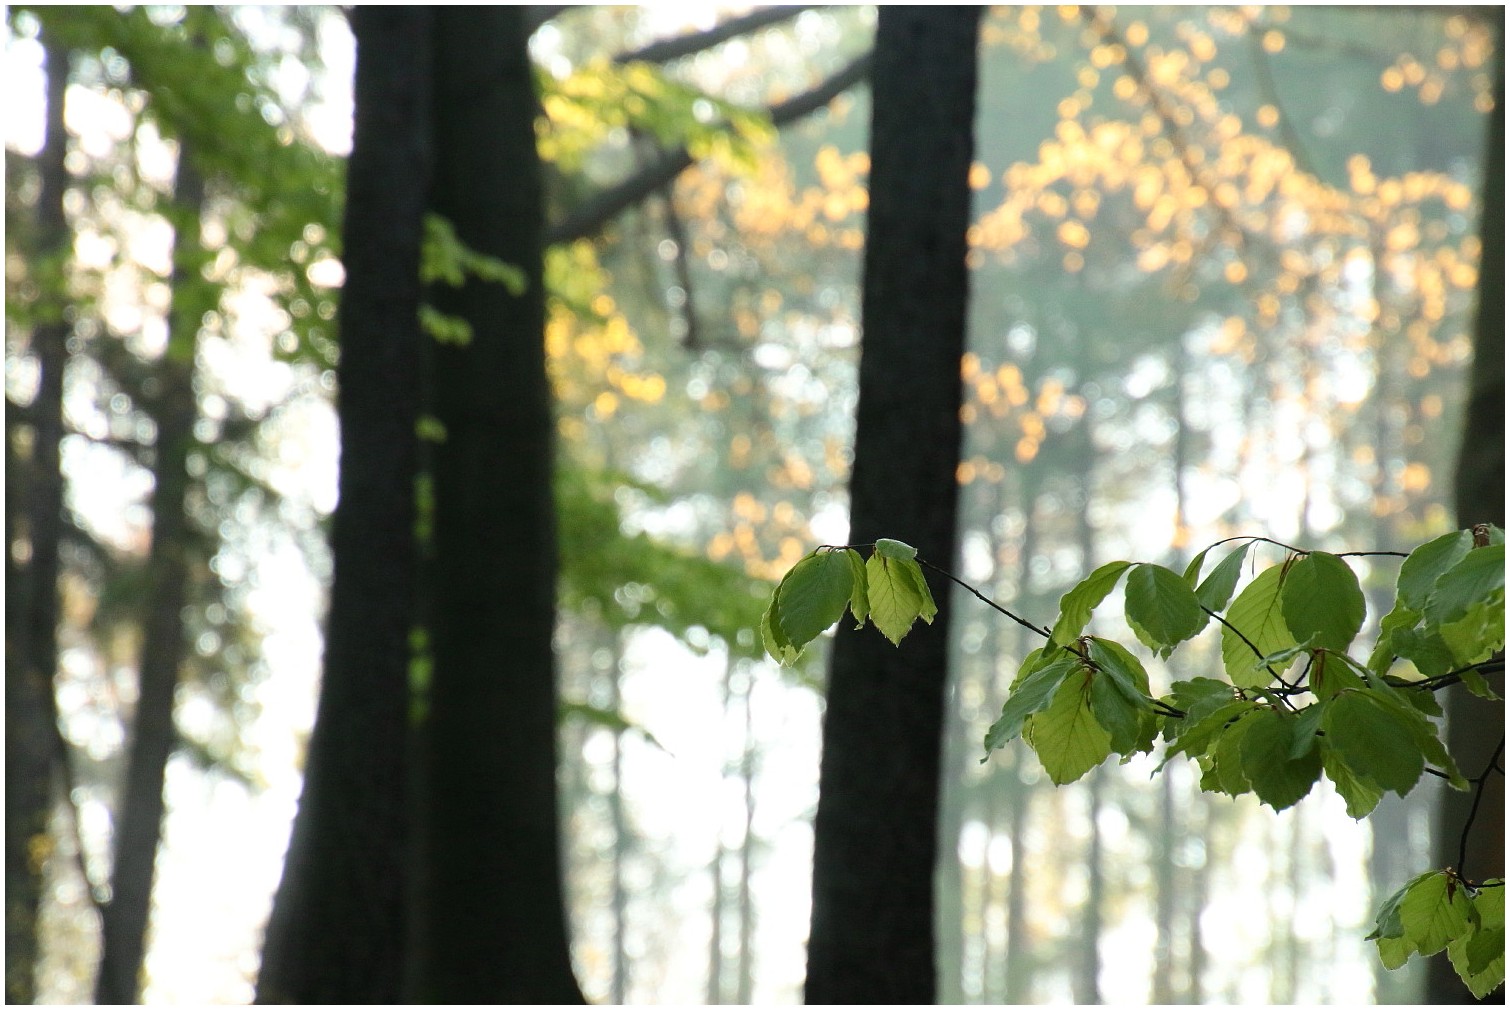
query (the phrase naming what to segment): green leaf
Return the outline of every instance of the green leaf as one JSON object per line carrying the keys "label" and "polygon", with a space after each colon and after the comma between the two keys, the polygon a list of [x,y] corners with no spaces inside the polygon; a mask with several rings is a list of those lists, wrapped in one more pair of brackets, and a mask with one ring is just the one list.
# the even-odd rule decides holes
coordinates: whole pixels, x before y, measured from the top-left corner
{"label": "green leaf", "polygon": [[1278,811],[1293,805],[1307,794],[1321,773],[1322,763],[1320,753],[1313,745],[1302,749],[1299,757],[1291,757],[1296,748],[1297,717],[1274,709],[1265,709],[1247,720],[1248,727],[1241,739],[1241,757],[1243,774],[1260,800]]}
{"label": "green leaf", "polygon": [[1215,742],[1239,720],[1257,711],[1259,707],[1258,703],[1245,700],[1230,700],[1225,704],[1209,712],[1194,722],[1190,716],[1183,720],[1166,720],[1166,731],[1173,724],[1180,724],[1180,731],[1166,757],[1166,762],[1182,752],[1196,758],[1206,754]]}
{"label": "green leaf", "polygon": [[1242,565],[1253,543],[1251,541],[1233,550],[1200,585],[1196,595],[1200,604],[1212,611],[1220,612],[1227,606],[1241,574]]}
{"label": "green leaf", "polygon": [[1502,603],[1505,583],[1505,546],[1501,544],[1471,550],[1435,582],[1424,607],[1425,620],[1430,624],[1445,625],[1456,622],[1468,614],[1471,609],[1497,599]]}
{"label": "green leaf", "polygon": [[878,551],[872,554],[866,565],[868,602],[871,622],[895,645],[899,644],[917,618],[923,614],[925,602],[911,573],[904,571],[906,565],[916,568],[916,562],[909,559],[900,561]]}
{"label": "green leaf", "polygon": [[1166,659],[1178,644],[1198,634],[1206,624],[1207,619],[1195,592],[1184,579],[1167,569],[1153,564],[1137,564],[1129,571],[1125,594],[1125,611],[1127,620],[1139,640]]}
{"label": "green leaf", "polygon": [[[1203,718],[1212,711],[1235,701],[1235,695],[1232,686],[1226,682],[1212,678],[1197,677],[1184,681],[1176,681],[1171,684],[1171,694],[1167,700],[1169,704],[1185,713],[1185,720],[1172,720],[1171,725],[1189,724]],[[1184,731],[1176,729],[1176,734]]]}
{"label": "green leaf", "polygon": [[919,564],[911,559],[893,561],[888,559],[888,566],[894,566],[899,576],[909,582],[922,601],[918,615],[926,622],[931,624],[938,611],[930,589]]}
{"label": "green leaf", "polygon": [[1102,669],[1093,675],[1090,690],[1090,705],[1096,720],[1108,733],[1111,750],[1122,755],[1129,755],[1135,751],[1143,737],[1143,718],[1145,712],[1129,700],[1116,683],[1114,678]]}
{"label": "green leaf", "polygon": [[864,560],[855,550],[846,548],[842,552],[850,566],[852,583],[852,589],[849,606],[852,614],[856,620],[856,631],[864,627],[869,611],[866,568]]}
{"label": "green leaf", "polygon": [[1093,671],[1082,666],[1065,677],[1047,708],[1031,717],[1024,735],[1037,754],[1045,770],[1057,786],[1076,780],[1101,763],[1111,752],[1110,736],[1097,720],[1092,711],[1090,697]]}
{"label": "green leaf", "polygon": [[1355,776],[1403,796],[1414,787],[1424,768],[1425,758],[1418,747],[1407,744],[1415,738],[1415,728],[1399,708],[1383,703],[1373,690],[1347,690],[1332,699],[1323,720],[1327,747],[1338,755]]}
{"label": "green leaf", "polygon": [[[1411,663],[1422,676],[1429,677],[1441,675],[1455,668],[1454,652],[1437,631],[1421,627],[1394,630],[1389,637],[1389,650],[1392,655]],[[1370,669],[1375,669],[1371,660]]]}
{"label": "green leaf", "polygon": [[1027,718],[1047,707],[1066,676],[1079,665],[1078,658],[1066,653],[1050,664],[1030,673],[1013,688],[999,718],[990,728],[985,739],[985,749],[988,754],[1018,737]]}
{"label": "green leaf", "polygon": [[1481,1000],[1505,981],[1505,930],[1504,921],[1505,889],[1502,881],[1486,881],[1471,901],[1478,920],[1468,933],[1448,943],[1448,955],[1459,975],[1476,998]]}
{"label": "green leaf", "polygon": [[1438,871],[1419,880],[1408,889],[1399,907],[1399,915],[1405,938],[1423,955],[1431,955],[1443,950],[1451,941],[1468,932],[1472,905],[1466,889],[1462,883],[1445,871]]}
{"label": "green leaf", "polygon": [[1090,657],[1111,680],[1123,697],[1137,709],[1145,711],[1151,709],[1152,703],[1148,676],[1140,661],[1125,648],[1115,641],[1094,637],[1087,639]]}
{"label": "green leaf", "polygon": [[1323,745],[1321,749],[1325,774],[1333,783],[1338,793],[1345,801],[1347,814],[1356,820],[1361,819],[1373,810],[1382,798],[1384,791],[1372,782],[1355,775],[1335,749]]}
{"label": "green leaf", "polygon": [[1459,562],[1472,548],[1472,533],[1467,530],[1460,530],[1436,538],[1416,548],[1402,564],[1397,581],[1397,601],[1395,609],[1423,611],[1433,587],[1440,576]]}
{"label": "green leaf", "polygon": [[1236,720],[1219,733],[1208,755],[1212,765],[1212,783],[1208,788],[1207,777],[1203,777],[1202,788],[1220,792],[1235,797],[1249,791],[1251,787],[1242,755],[1244,738],[1253,726],[1258,715],[1264,710],[1264,706],[1253,706],[1248,712],[1240,714]]}
{"label": "green leaf", "polygon": [[800,649],[793,647],[774,619],[779,588],[772,593],[771,602],[763,614],[761,626],[762,641],[768,653],[782,666],[793,666],[802,653]]}
{"label": "green leaf", "polygon": [[1131,563],[1124,561],[1114,561],[1098,568],[1062,597],[1060,603],[1060,614],[1051,634],[1051,641],[1066,646],[1073,644],[1088,623],[1093,610],[1111,591]]}
{"label": "green leaf", "polygon": [[1315,655],[1310,671],[1309,684],[1311,692],[1319,699],[1330,699],[1345,689],[1360,689],[1364,687],[1364,680],[1349,664],[1345,658],[1324,652],[1319,652]]}
{"label": "green leaf", "polygon": [[[1255,669],[1254,660],[1260,656],[1274,654],[1297,644],[1283,617],[1280,604],[1280,598],[1285,578],[1285,565],[1276,565],[1261,572],[1237,597],[1226,614],[1227,621],[1247,638],[1247,643],[1229,627],[1223,626],[1222,651],[1224,666],[1230,680],[1235,686],[1249,688],[1266,686],[1271,680],[1268,669]],[[1278,666],[1275,672],[1283,672],[1284,666]]]}
{"label": "green leaf", "polygon": [[851,598],[853,587],[853,578],[850,562],[837,551],[817,551],[798,562],[781,581],[776,594],[776,620],[789,643],[799,650],[840,619]]}
{"label": "green leaf", "polygon": [[1382,675],[1388,671],[1398,653],[1393,647],[1392,639],[1396,632],[1411,628],[1420,621],[1420,612],[1405,607],[1397,602],[1396,606],[1381,620],[1377,637],[1377,643],[1368,660],[1368,667],[1378,675]]}
{"label": "green leaf", "polygon": [[877,540],[874,546],[874,553],[879,554],[883,557],[901,561],[911,561],[915,559],[917,553],[916,549],[905,543],[895,540],[883,538]]}
{"label": "green leaf", "polygon": [[1292,565],[1285,579],[1281,595],[1281,607],[1285,622],[1295,641],[1344,652],[1362,627],[1366,609],[1364,597],[1356,576],[1346,562],[1331,553],[1313,551]]}

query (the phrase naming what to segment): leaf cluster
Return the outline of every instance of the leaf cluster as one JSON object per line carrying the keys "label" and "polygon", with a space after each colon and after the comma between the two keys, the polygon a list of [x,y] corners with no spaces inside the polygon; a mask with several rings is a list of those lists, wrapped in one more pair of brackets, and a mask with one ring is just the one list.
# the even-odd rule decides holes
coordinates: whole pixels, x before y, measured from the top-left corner
{"label": "leaf cluster", "polygon": [[1415,953],[1427,956],[1446,950],[1453,966],[1476,999],[1482,999],[1505,981],[1505,892],[1503,879],[1488,880],[1477,886],[1470,885],[1450,870],[1430,871],[1414,878],[1388,898],[1377,913],[1375,929],[1366,937],[1377,942],[1381,961],[1392,970],[1401,966]]}
{"label": "leaf cluster", "polygon": [[[1285,559],[1257,573],[1237,591],[1258,538],[1245,538],[1202,577],[1210,547],[1179,573],[1155,564],[1115,561],[1098,567],[1061,598],[1057,620],[1047,631],[997,608],[1048,639],[1023,660],[1001,714],[984,737],[986,755],[1020,737],[1030,746],[1055,784],[1074,782],[1115,752],[1125,760],[1165,740],[1164,763],[1183,754],[1199,765],[1201,789],[1235,796],[1251,793],[1278,812],[1302,800],[1325,775],[1356,819],[1368,815],[1387,791],[1406,796],[1428,771],[1461,790],[1470,787],[1440,738],[1435,689],[1459,682],[1483,697],[1494,698],[1482,671],[1499,668],[1504,642],[1504,536],[1496,527],[1481,526],[1440,537],[1418,547],[1400,565],[1394,606],[1381,622],[1366,663],[1351,654],[1367,617],[1364,591],[1344,555],[1285,547]],[[849,609],[862,627],[867,618],[896,645],[918,619],[930,620],[936,611],[912,547],[881,539],[867,562],[852,548],[821,547],[794,566],[776,588],[761,625],[767,651],[785,665]],[[1414,951],[1429,954],[1457,942],[1452,961],[1469,985],[1495,988],[1503,979],[1503,889],[1476,891],[1493,914],[1472,911],[1466,880],[1441,893],[1439,873],[1416,878],[1380,915],[1381,956],[1393,968]],[[1124,625],[1142,646],[1164,659],[1216,622],[1220,627],[1220,670],[1172,683],[1167,694],[1154,698],[1147,671],[1132,650],[1116,641],[1086,633],[1093,615],[1119,584],[1124,584]],[[1417,921],[1429,887],[1435,903],[1430,934]]]}

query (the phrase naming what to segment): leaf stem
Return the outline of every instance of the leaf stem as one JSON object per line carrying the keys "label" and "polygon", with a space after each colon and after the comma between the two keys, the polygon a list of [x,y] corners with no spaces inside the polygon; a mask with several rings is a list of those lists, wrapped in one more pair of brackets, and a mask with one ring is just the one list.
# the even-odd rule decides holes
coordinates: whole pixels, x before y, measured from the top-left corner
{"label": "leaf stem", "polygon": [[973,595],[982,602],[1027,629],[1047,639],[1051,637],[1051,630],[1037,626],[1006,609],[984,595],[973,586],[956,577],[951,573],[919,556],[915,559],[922,565],[934,570]]}

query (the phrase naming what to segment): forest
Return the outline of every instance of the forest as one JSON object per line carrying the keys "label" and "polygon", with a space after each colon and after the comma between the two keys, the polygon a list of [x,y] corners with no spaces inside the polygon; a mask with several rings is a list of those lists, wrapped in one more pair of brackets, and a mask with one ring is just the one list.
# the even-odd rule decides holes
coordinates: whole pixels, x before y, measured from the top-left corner
{"label": "forest", "polygon": [[5,43],[6,1003],[1344,1003],[1500,1002],[1504,977],[1504,12],[1502,7],[658,6],[8,6]]}

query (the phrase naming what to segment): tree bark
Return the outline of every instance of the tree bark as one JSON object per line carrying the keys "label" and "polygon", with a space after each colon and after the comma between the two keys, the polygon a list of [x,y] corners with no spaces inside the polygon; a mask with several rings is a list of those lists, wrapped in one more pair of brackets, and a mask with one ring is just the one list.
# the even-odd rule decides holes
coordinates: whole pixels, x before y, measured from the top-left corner
{"label": "tree bark", "polygon": [[415,521],[416,427],[420,401],[419,260],[430,173],[430,88],[433,11],[424,7],[358,7],[351,18],[357,42],[356,117],[343,237],[346,278],[340,309],[340,386],[341,472],[332,536],[334,567],[318,719],[310,742],[304,788],[282,880],[268,925],[258,1002],[393,1003],[403,998],[407,934],[409,833],[406,748],[409,713],[409,636],[414,623],[416,575]]}
{"label": "tree bark", "polygon": [[[1486,523],[1505,526],[1505,202],[1505,112],[1504,8],[1495,10],[1497,26],[1495,106],[1490,118],[1481,222],[1482,250],[1473,366],[1465,431],[1455,477],[1456,510],[1459,526]],[[1436,841],[1439,865],[1456,867],[1474,880],[1504,876],[1505,775],[1491,771],[1467,841],[1465,865],[1458,867],[1460,841],[1473,804],[1474,793],[1443,792]],[[1475,776],[1486,771],[1496,747],[1504,745],[1504,702],[1487,703],[1458,687],[1447,698],[1447,746],[1466,775]],[[1468,1003],[1473,998],[1443,955],[1432,959],[1425,998],[1432,1003]],[[1488,1001],[1503,1002],[1503,989],[1488,995]]]}
{"label": "tree bark", "polygon": [[[851,540],[861,544],[885,535],[909,541],[925,559],[951,565],[955,559],[961,390],[959,364],[964,345],[967,282],[965,235],[969,217],[979,7],[881,7],[878,14],[872,130],[871,189],[862,308],[864,329],[851,504]],[[813,906],[805,996],[809,1003],[931,1003],[935,995],[933,878],[938,841],[938,798],[950,611],[946,587],[938,586],[939,613],[932,626],[916,628],[899,649],[873,631],[840,633],[832,656],[815,831]]]}
{"label": "tree bark", "polygon": [[433,672],[423,736],[424,825],[418,971],[413,996],[426,1002],[581,1003],[582,997],[571,970],[560,873],[556,784],[556,689],[553,650],[557,565],[553,484],[553,415],[544,357],[543,222],[541,174],[534,141],[537,104],[521,11],[510,7],[441,8],[437,9],[435,108],[437,162],[431,208],[452,222],[463,244],[521,269],[528,287],[517,296],[500,284],[473,278],[460,288],[433,291],[436,308],[469,321],[474,334],[468,344],[435,345],[432,366],[435,414],[446,430],[433,455],[434,513],[433,567],[426,577],[433,647]]}
{"label": "tree bark", "polygon": [[[6,673],[6,874],[5,990],[7,1003],[31,1003],[34,998],[38,948],[36,930],[58,760],[62,759],[54,690],[57,650],[59,544],[63,518],[63,480],[60,468],[63,384],[68,326],[61,313],[61,279],[43,278],[41,282],[58,293],[31,334],[40,374],[38,392],[29,410],[31,449],[25,460],[18,454],[16,409],[6,400]],[[70,237],[63,202],[69,179],[65,163],[67,136],[62,112],[70,69],[68,50],[43,32],[47,77],[47,115],[43,147],[36,161],[42,184],[37,206],[38,260],[43,263],[66,256]]]}
{"label": "tree bark", "polygon": [[162,390],[148,405],[157,429],[153,455],[152,538],[147,561],[143,638],[138,664],[138,690],[124,781],[117,797],[110,898],[103,908],[100,961],[94,1001],[101,1004],[130,1004],[138,1002],[155,870],[165,808],[163,776],[176,742],[174,699],[185,651],[183,615],[190,573],[191,533],[185,506],[189,481],[187,462],[192,447],[197,409],[193,372],[201,317],[212,305],[199,272],[205,257],[199,233],[206,189],[186,143],[181,139],[174,197],[175,228],[168,347],[155,371]]}

